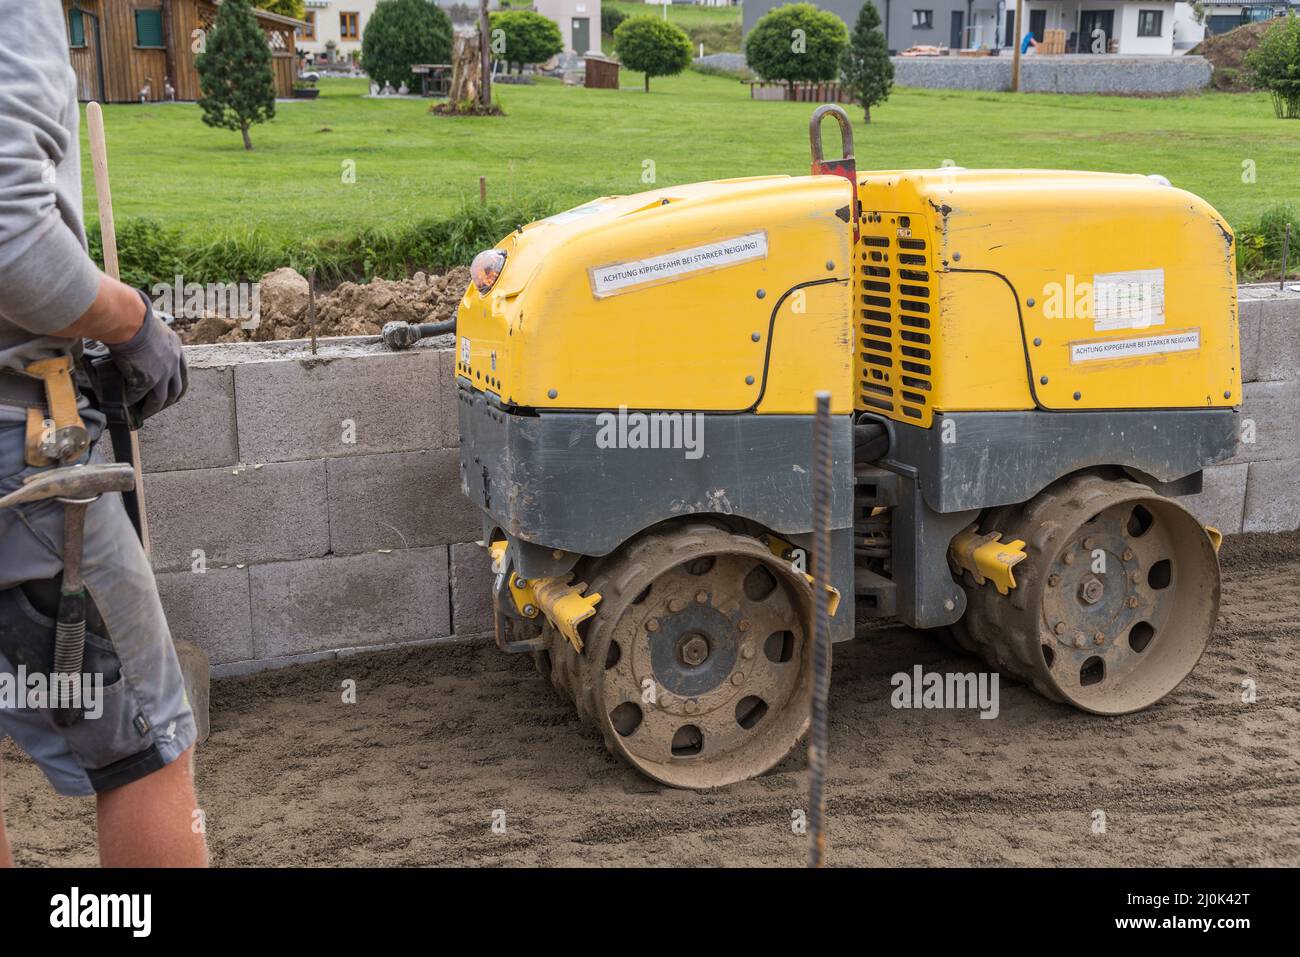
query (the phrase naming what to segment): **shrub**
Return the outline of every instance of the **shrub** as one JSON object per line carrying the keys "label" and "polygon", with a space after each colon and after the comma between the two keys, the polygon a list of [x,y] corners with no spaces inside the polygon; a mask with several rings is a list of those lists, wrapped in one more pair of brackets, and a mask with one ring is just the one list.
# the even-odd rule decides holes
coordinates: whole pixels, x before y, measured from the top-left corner
{"label": "shrub", "polygon": [[250,126],[273,118],[275,114],[275,94],[271,54],[266,38],[246,0],[227,0],[219,9],[214,27],[205,39],[204,50],[196,58],[201,96],[198,102],[204,123],[210,126],[241,131],[246,151],[253,149],[249,133]]}
{"label": "shrub", "polygon": [[817,8],[809,3],[797,3],[775,8],[763,16],[749,33],[745,43],[745,54],[748,65],[761,77],[767,80],[783,81],[792,89],[796,81],[819,82],[834,80],[839,74],[841,59],[848,42],[847,28],[837,15]]}
{"label": "shrub", "polygon": [[257,0],[256,6],[265,11],[278,14],[300,20],[305,19],[305,0]]}
{"label": "shrub", "polygon": [[842,61],[842,80],[845,87],[864,111],[865,122],[870,122],[870,108],[888,98],[892,87],[894,68],[888,54],[886,39],[880,29],[881,19],[873,2],[865,2],[858,16]]}
{"label": "shrub", "polygon": [[614,31],[614,48],[622,64],[631,70],[643,73],[645,78],[645,92],[649,93],[651,76],[676,75],[691,65],[692,57],[690,42],[685,32],[672,23],[651,16],[636,16],[627,19]]}
{"label": "shrub", "polygon": [[514,64],[518,73],[524,64],[542,63],[561,52],[564,47],[562,36],[556,22],[535,12],[520,10],[490,13],[491,48],[494,55],[508,64]]}
{"label": "shrub", "polygon": [[1300,118],[1300,20],[1292,14],[1274,23],[1262,37],[1257,47],[1246,55],[1245,61],[1252,74],[1252,82],[1257,88],[1267,90],[1272,96],[1275,112],[1278,118]]}
{"label": "shrub", "polygon": [[601,13],[601,30],[603,34],[612,35],[616,30],[628,17],[626,13],[616,8],[607,6],[602,6]]}
{"label": "shrub", "polygon": [[1291,242],[1288,269],[1289,273],[1295,273],[1300,255],[1300,211],[1292,204],[1279,204],[1266,209],[1257,220],[1235,229],[1238,278],[1244,281],[1279,275],[1283,264],[1282,255],[1288,222],[1291,227]]}
{"label": "shrub", "polygon": [[420,63],[449,63],[451,55],[452,33],[451,21],[442,9],[428,0],[379,0],[364,32],[362,47],[362,64],[370,79],[381,85],[389,82],[395,89],[404,83],[410,88],[414,87],[415,79],[410,66]]}
{"label": "shrub", "polygon": [[[416,270],[440,270],[468,264],[476,253],[492,245],[519,226],[551,214],[554,204],[534,198],[511,204],[480,204],[476,197],[448,216],[389,226],[364,228],[353,234],[298,242],[279,239],[259,228],[240,229],[214,238],[206,234],[189,235],[147,219],[120,220],[117,227],[123,282],[145,289],[159,282],[171,284],[178,273],[188,282],[228,282],[252,280],[286,264],[304,274],[313,267],[322,281],[367,280],[377,277],[402,279]],[[91,255],[102,260],[102,237],[97,223],[87,229]]]}

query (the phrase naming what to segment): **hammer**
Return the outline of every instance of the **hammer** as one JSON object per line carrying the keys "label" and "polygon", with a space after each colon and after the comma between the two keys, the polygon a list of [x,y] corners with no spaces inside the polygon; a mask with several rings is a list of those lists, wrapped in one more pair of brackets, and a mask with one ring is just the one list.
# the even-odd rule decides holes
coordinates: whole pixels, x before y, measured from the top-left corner
{"label": "hammer", "polygon": [[129,463],[61,466],[29,477],[20,488],[0,499],[0,509],[54,498],[64,506],[63,574],[55,634],[54,663],[50,680],[54,722],[61,727],[69,727],[82,719],[81,682],[85,648],[86,621],[85,614],[87,595],[80,569],[84,543],[84,523],[86,508],[104,493],[125,491],[135,487],[135,471]]}

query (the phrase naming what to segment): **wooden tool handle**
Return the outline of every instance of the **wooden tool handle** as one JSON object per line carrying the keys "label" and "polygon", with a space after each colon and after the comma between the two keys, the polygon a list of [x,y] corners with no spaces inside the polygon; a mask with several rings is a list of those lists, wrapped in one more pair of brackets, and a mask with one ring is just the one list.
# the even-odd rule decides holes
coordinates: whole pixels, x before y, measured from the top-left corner
{"label": "wooden tool handle", "polygon": [[102,108],[98,102],[89,102],[86,108],[87,122],[104,257],[104,270],[115,279],[120,279],[120,271],[108,170],[106,143]]}

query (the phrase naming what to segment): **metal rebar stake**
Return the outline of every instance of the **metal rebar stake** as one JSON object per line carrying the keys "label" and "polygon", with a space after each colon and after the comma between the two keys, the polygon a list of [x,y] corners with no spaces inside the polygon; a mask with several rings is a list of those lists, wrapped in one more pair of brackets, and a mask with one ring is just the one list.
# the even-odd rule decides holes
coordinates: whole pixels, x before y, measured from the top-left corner
{"label": "metal rebar stake", "polygon": [[812,557],[814,612],[812,628],[814,676],[808,758],[810,775],[809,814],[810,853],[809,867],[823,867],[825,844],[823,825],[825,806],[824,784],[827,743],[827,708],[830,662],[828,590],[830,562],[832,462],[830,392],[817,392],[813,427],[812,470],[813,522]]}
{"label": "metal rebar stake", "polygon": [[1284,291],[1288,266],[1290,239],[1291,241],[1291,223],[1287,222],[1285,229],[1283,248],[1281,272],[1279,282],[1279,291]]}

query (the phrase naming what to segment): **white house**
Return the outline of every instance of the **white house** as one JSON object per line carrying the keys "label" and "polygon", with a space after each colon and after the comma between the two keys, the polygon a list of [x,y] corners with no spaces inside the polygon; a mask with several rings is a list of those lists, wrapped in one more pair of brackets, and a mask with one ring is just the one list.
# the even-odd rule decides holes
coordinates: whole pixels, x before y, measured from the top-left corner
{"label": "white house", "polygon": [[[1068,53],[1116,53],[1122,55],[1174,54],[1174,0],[1025,0],[1021,36],[1030,31],[1040,42],[1048,29],[1065,30]],[[975,0],[970,21],[973,34],[965,45],[1010,48],[1015,40],[1014,33],[1015,1],[999,2],[995,7],[986,0]]]}
{"label": "white house", "polygon": [[564,53],[579,56],[588,52],[601,53],[601,9],[600,0],[534,0],[533,6],[536,12],[555,21],[558,25],[565,44]]}
{"label": "white house", "polygon": [[345,59],[350,57],[353,51],[360,51],[364,29],[379,0],[305,0],[307,28],[299,31],[296,39],[297,47],[310,54],[324,54],[332,42],[336,58]]}

